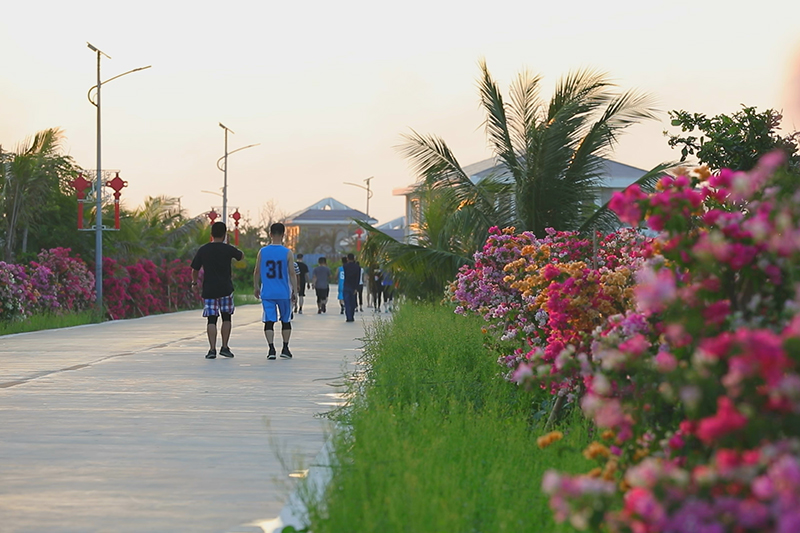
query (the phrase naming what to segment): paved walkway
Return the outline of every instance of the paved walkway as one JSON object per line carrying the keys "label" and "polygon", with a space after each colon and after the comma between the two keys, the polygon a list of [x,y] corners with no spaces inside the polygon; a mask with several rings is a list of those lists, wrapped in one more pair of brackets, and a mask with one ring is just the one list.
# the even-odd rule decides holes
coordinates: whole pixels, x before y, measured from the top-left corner
{"label": "paved walkway", "polygon": [[231,345],[236,358],[206,360],[205,320],[195,311],[65,329],[0,337],[0,532],[237,532],[270,530],[270,521],[278,516],[297,480],[288,474],[308,468],[324,443],[326,422],[316,415],[340,404],[337,386],[358,355],[365,326],[375,318],[371,311],[356,315],[356,323],[346,324],[341,314],[308,314],[296,316],[291,346],[296,358],[267,362],[259,306],[251,305],[236,309]]}

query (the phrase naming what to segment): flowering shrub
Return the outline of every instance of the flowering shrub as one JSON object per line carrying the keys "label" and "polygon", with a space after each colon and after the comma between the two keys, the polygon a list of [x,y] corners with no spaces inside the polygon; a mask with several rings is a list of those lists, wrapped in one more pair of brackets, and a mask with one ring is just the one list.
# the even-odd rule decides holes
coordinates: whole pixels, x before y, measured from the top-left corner
{"label": "flowering shrub", "polygon": [[90,307],[94,298],[94,277],[79,258],[69,257],[70,249],[56,248],[38,253],[38,261],[32,261],[28,265],[0,263],[0,320],[10,320],[23,318],[38,313],[76,311]]}
{"label": "flowering shrub", "polygon": [[621,312],[628,308],[632,299],[633,271],[642,260],[642,253],[649,241],[636,231],[628,229],[603,237],[595,244],[573,232],[557,232],[551,229],[543,239],[538,239],[528,231],[515,236],[513,227],[502,230],[493,227],[484,249],[475,255],[475,266],[461,268],[453,293],[458,305],[456,313],[477,312],[488,322],[487,331],[493,331],[499,341],[516,341],[518,346],[501,358],[501,363],[508,367],[515,380],[530,374],[547,375],[562,388],[573,385],[574,371],[565,369],[558,357],[569,345],[572,351],[587,350],[592,330],[603,322],[607,316]]}
{"label": "flowering shrub", "polygon": [[[24,318],[34,314],[70,312],[91,308],[95,302],[95,282],[94,275],[80,258],[71,256],[68,248],[56,248],[39,252],[37,260],[25,265],[0,262],[0,320],[7,321]],[[200,302],[190,289],[191,269],[187,261],[163,262],[160,268],[146,258],[126,267],[111,258],[104,258],[103,279],[104,303],[112,319],[127,318],[183,309],[196,308]]]}
{"label": "flowering shrub", "polygon": [[[533,308],[548,314],[531,329],[520,319],[492,325],[505,331],[521,326],[533,347],[517,365],[514,380],[528,384],[563,383],[564,377],[579,376],[585,391],[579,405],[598,428],[598,438],[583,454],[597,466],[579,477],[549,472],[542,482],[558,521],[568,521],[576,528],[632,533],[679,533],[800,532],[800,278],[800,192],[777,171],[783,156],[770,153],[750,173],[723,171],[713,176],[703,168],[691,175],[662,178],[655,194],[648,196],[634,186],[615,196],[611,204],[622,220],[636,226],[645,221],[660,236],[635,248],[637,259],[628,263],[634,285],[616,284],[624,297],[607,301],[600,297],[607,284],[577,258],[557,265],[541,250],[532,250],[541,257],[533,262],[506,252],[492,267],[506,275],[492,274],[502,300],[496,303],[484,294],[473,299],[488,320],[509,314],[499,310],[519,304],[519,317]],[[471,308],[470,291],[484,281],[479,273],[464,271],[462,310]],[[587,336],[578,335],[593,324],[591,313],[601,309],[601,319]],[[562,294],[584,299],[583,306],[571,307]],[[596,289],[579,288],[581,279],[596,284]],[[565,315],[552,323],[553,309]],[[546,339],[539,335],[545,324],[550,327]],[[618,305],[616,314],[602,304]]]}

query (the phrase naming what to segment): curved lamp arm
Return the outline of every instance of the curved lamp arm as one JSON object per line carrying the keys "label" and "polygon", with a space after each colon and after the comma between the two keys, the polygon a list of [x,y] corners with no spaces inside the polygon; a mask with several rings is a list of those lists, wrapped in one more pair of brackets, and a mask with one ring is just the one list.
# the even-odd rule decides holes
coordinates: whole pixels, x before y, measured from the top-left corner
{"label": "curved lamp arm", "polygon": [[[113,77],[100,83],[101,85],[105,84],[116,79],[128,74],[151,68],[153,66],[149,65],[148,66],[136,68]],[[91,104],[96,106],[97,105],[92,98],[92,92],[96,90],[98,86],[94,84],[87,93],[87,97]]]}

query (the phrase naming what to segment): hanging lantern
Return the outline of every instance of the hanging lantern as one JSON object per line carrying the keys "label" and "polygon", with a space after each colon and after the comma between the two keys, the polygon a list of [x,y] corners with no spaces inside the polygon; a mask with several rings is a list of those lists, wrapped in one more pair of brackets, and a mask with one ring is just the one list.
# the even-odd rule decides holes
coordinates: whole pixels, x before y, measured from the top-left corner
{"label": "hanging lantern", "polygon": [[234,234],[234,238],[235,246],[239,246],[239,222],[242,217],[237,208],[234,213],[230,215],[234,220],[235,227]]}
{"label": "hanging lantern", "polygon": [[78,177],[69,183],[77,192],[78,209],[77,222],[77,227],[79,230],[83,229],[83,205],[85,197],[85,190],[91,187],[92,183],[84,178],[82,173],[79,173]]}
{"label": "hanging lantern", "polygon": [[115,226],[116,231],[120,229],[120,202],[121,190],[128,185],[128,182],[123,180],[119,177],[119,172],[116,172],[116,176],[105,184],[114,190]]}

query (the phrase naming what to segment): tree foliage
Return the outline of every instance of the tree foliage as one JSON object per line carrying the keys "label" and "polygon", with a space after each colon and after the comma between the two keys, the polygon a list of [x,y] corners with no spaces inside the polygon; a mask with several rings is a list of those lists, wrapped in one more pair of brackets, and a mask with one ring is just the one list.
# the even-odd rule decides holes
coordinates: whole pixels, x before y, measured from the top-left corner
{"label": "tree foliage", "polygon": [[779,112],[771,109],[759,113],[755,107],[748,107],[743,105],[741,110],[729,115],[722,114],[708,118],[705,114],[687,112],[682,110],[669,112],[672,126],[681,128],[681,135],[671,135],[667,130],[663,133],[669,137],[669,146],[676,149],[680,147],[682,162],[690,156],[695,156],[701,164],[705,164],[715,170],[726,168],[745,171],[751,170],[762,156],[775,149],[780,149],[787,153],[790,168],[800,169],[800,156],[797,152],[800,132],[796,132],[782,136],[778,133],[782,116]]}

